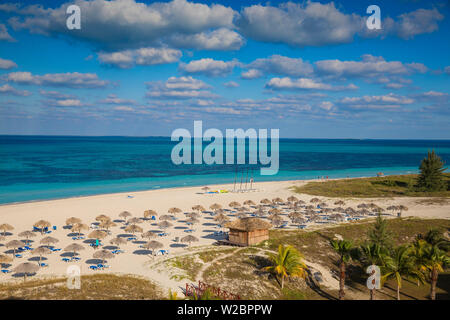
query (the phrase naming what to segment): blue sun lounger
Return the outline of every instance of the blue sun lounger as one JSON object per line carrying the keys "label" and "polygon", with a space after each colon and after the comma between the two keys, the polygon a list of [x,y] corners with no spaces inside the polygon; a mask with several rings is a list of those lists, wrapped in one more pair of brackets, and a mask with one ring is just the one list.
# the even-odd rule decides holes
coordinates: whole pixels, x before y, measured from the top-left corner
{"label": "blue sun lounger", "polygon": [[98,267],[93,265],[92,264],[89,268],[93,270],[98,270]]}
{"label": "blue sun lounger", "polygon": [[1,272],[4,273],[10,273],[11,271],[6,269],[2,269]]}

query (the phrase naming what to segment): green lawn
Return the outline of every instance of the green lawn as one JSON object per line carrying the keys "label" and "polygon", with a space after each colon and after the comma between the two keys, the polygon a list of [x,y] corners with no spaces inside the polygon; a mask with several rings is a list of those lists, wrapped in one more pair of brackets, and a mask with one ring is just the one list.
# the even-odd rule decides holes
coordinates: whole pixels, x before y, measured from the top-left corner
{"label": "green lawn", "polygon": [[[394,176],[362,178],[334,180],[322,182],[310,182],[303,186],[295,186],[291,188],[294,192],[318,196],[337,197],[362,197],[366,198],[375,197],[397,197],[401,196],[416,197],[435,197],[446,198],[450,197],[450,187],[445,191],[429,192],[418,191],[415,186],[416,184],[417,175],[396,175]],[[446,182],[450,186],[450,174],[446,174]]]}

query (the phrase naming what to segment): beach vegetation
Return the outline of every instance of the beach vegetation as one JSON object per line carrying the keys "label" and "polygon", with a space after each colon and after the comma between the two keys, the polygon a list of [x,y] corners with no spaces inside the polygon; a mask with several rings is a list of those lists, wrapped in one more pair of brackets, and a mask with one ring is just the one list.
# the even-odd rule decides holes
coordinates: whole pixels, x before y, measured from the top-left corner
{"label": "beach vegetation", "polygon": [[425,191],[437,191],[448,190],[449,183],[445,178],[444,172],[447,168],[444,168],[444,163],[438,155],[434,151],[428,152],[427,157],[422,160],[419,169],[420,173],[417,180],[417,189]]}

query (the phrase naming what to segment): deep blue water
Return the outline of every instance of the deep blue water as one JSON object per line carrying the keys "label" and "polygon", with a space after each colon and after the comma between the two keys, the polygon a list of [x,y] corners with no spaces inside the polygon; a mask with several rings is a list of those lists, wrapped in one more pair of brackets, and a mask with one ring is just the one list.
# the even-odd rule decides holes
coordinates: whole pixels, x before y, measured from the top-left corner
{"label": "deep blue water", "polygon": [[69,137],[47,136],[0,136],[0,203],[7,203],[88,195],[104,193],[136,191],[149,189],[234,182],[237,170],[239,170],[238,181],[247,179],[247,167],[249,177],[253,175],[255,181],[305,179],[327,176],[331,178],[346,177],[373,176],[380,171],[386,174],[417,173],[420,160],[424,158],[428,150],[434,149],[446,163],[450,163],[450,140],[342,140],[320,139],[280,139],[280,170],[276,176],[259,176],[259,165],[173,165],[170,156],[172,148],[176,143],[165,137],[138,138],[134,137]]}

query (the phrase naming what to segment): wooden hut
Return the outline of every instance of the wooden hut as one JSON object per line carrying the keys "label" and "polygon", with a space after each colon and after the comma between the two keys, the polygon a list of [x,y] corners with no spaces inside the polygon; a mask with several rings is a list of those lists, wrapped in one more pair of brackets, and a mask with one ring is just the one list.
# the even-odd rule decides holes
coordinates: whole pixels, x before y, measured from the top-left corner
{"label": "wooden hut", "polygon": [[261,219],[252,217],[244,217],[246,218],[237,219],[224,225],[229,229],[229,233],[228,240],[229,244],[244,246],[254,245],[269,239],[269,230],[272,226],[271,224]]}

